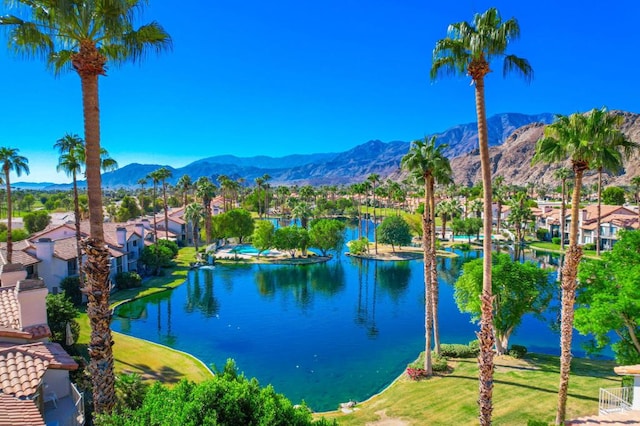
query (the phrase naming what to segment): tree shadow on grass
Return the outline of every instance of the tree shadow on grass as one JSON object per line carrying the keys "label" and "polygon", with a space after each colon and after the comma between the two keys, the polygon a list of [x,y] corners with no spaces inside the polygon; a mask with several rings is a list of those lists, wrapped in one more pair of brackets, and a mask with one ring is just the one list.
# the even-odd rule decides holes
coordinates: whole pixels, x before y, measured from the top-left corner
{"label": "tree shadow on grass", "polygon": [[149,380],[158,381],[164,384],[173,384],[178,383],[181,379],[185,378],[185,375],[178,371],[168,366],[164,366],[159,370],[155,370],[145,364],[136,364],[128,363],[122,360],[118,360],[121,364],[131,367],[129,368],[123,368],[123,371],[128,372],[135,372],[141,375],[144,380]]}

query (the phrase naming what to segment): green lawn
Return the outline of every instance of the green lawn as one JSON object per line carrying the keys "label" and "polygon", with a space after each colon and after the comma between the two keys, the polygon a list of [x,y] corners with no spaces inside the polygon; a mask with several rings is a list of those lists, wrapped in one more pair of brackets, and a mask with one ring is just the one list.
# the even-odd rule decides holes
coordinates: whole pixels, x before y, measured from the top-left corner
{"label": "green lawn", "polygon": [[[533,249],[561,254],[564,253],[560,248],[560,244],[555,244],[551,242],[537,241],[529,244],[529,248]],[[584,257],[595,259],[600,259],[595,250],[583,250]],[[565,245],[566,248],[569,245]]]}
{"label": "green lawn", "polygon": [[[382,393],[357,406],[355,411],[349,415],[340,412],[322,413],[317,416],[337,419],[340,425],[359,425],[385,418],[401,419],[411,425],[472,425],[478,422],[478,373],[476,359],[460,359],[453,362],[454,369],[451,374],[420,381],[413,381],[403,376]],[[493,410],[493,423],[497,425],[526,425],[529,420],[538,420],[552,423],[555,418],[559,377],[559,361],[557,357],[547,355],[529,354],[524,362],[507,357],[500,357],[494,378]],[[567,407],[567,419],[597,413],[599,387],[621,387],[621,379],[613,373],[614,361],[594,361],[574,358]]]}
{"label": "green lawn", "polygon": [[[174,384],[183,378],[199,382],[211,377],[212,373],[208,368],[193,356],[147,341],[114,332],[113,339],[115,343],[113,347],[116,373],[129,372],[135,372],[140,374],[147,380],[156,380],[168,384]],[[162,291],[167,291],[183,283],[187,276],[189,262],[193,261],[195,252],[194,248],[182,248],[179,253],[175,267],[168,271],[165,276],[145,280],[141,288],[115,292],[111,296],[111,303],[113,307],[126,301]],[[82,313],[78,321],[81,327],[81,331],[78,343],[85,354],[90,335],[90,327],[86,313]]]}

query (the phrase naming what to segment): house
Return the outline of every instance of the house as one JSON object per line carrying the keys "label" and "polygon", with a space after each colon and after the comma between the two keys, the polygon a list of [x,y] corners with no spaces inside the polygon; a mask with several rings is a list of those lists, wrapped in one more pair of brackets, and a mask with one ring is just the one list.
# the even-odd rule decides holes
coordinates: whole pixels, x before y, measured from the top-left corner
{"label": "house", "polygon": [[[625,229],[638,229],[638,217],[636,212],[626,207],[622,206],[602,205],[600,216],[600,228],[601,248],[610,250],[617,241],[617,235],[620,230]],[[580,233],[578,241],[579,244],[586,244],[595,243],[597,238],[597,205],[590,205],[580,210],[579,223]]]}
{"label": "house", "polygon": [[26,269],[20,264],[3,264],[0,271],[0,425],[27,424],[31,425],[62,424],[75,426],[84,424],[84,398],[70,379],[69,372],[77,369],[78,365],[64,350],[61,345],[48,341],[52,331],[48,328],[45,298],[49,291],[41,279],[28,279]]}

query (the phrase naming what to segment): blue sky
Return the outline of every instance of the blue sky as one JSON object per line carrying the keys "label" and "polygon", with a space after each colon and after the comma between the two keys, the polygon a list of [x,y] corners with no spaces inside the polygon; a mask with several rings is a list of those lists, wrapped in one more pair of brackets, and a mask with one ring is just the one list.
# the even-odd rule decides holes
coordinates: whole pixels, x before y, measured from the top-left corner
{"label": "blue sky", "polygon": [[[410,141],[455,125],[475,121],[474,91],[467,78],[442,78],[433,84],[428,77],[434,43],[445,36],[448,23],[472,19],[473,14],[495,5],[505,19],[518,18],[522,37],[510,45],[509,52],[529,59],[536,73],[530,85],[514,74],[503,80],[499,63],[486,80],[487,115],[505,112],[568,114],[597,107],[640,112],[640,98],[637,20],[640,10],[638,0],[621,0],[604,4],[575,0],[534,2],[461,0],[454,2],[432,2],[413,0],[327,0],[321,1],[279,0],[239,0],[181,1],[151,0],[142,21],[158,20],[173,37],[173,50],[160,56],[149,56],[143,64],[109,68],[108,76],[100,79],[102,144],[122,166],[133,162],[182,166],[197,159],[221,154],[282,156],[295,153],[340,152],[372,139]],[[39,182],[68,182],[67,176],[55,172],[58,155],[51,146],[67,132],[83,134],[79,77],[72,71],[55,79],[41,61],[16,58],[0,47],[0,79],[2,86],[0,146],[16,147],[29,159],[31,175],[12,180]]]}

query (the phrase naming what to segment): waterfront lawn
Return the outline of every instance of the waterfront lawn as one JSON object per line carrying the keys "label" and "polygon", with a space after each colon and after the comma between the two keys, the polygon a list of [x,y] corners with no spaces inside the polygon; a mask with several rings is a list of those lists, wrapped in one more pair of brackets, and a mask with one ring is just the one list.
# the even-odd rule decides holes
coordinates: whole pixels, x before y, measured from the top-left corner
{"label": "waterfront lawn", "polygon": [[[453,360],[454,371],[449,375],[414,382],[404,375],[381,394],[357,406],[353,413],[334,412],[318,414],[318,417],[337,419],[340,425],[360,425],[385,419],[398,419],[409,425],[467,425],[477,424],[478,371],[476,359]],[[551,355],[528,354],[524,362],[510,357],[498,357],[494,380],[494,400],[493,423],[497,425],[527,424],[530,419],[552,423],[555,418],[559,377],[559,358]],[[572,370],[567,407],[567,418],[597,414],[599,388],[621,387],[621,379],[613,373],[614,361],[596,361],[584,359],[573,359]]]}
{"label": "waterfront lawn", "polygon": [[[164,346],[118,333],[113,331],[115,367],[116,373],[133,372],[141,374],[146,381],[159,381],[166,384],[174,384],[183,378],[196,382],[200,382],[211,377],[212,373],[205,365],[191,355],[173,350]],[[194,261],[195,249],[189,247],[181,249],[176,260],[176,266],[166,271],[166,275],[143,280],[143,287],[114,292],[111,296],[112,307],[129,300],[172,289],[181,284],[185,281],[189,268],[189,262]],[[87,350],[90,334],[90,328],[87,315],[83,312],[78,319],[81,328],[78,344],[84,356],[88,359]]]}
{"label": "waterfront lawn", "polygon": [[[544,251],[562,254],[563,252],[560,248],[560,244],[555,244],[551,242],[540,241],[536,241],[529,244],[529,248]],[[583,255],[588,258],[599,259],[600,257],[596,255],[596,250],[583,250]],[[567,243],[564,247],[568,247]]]}

